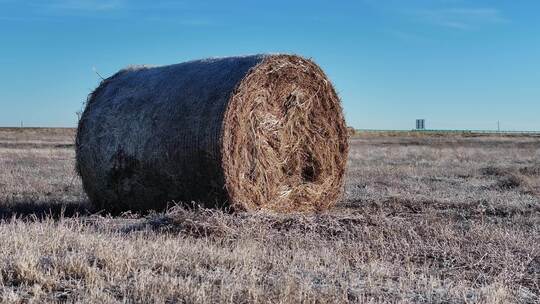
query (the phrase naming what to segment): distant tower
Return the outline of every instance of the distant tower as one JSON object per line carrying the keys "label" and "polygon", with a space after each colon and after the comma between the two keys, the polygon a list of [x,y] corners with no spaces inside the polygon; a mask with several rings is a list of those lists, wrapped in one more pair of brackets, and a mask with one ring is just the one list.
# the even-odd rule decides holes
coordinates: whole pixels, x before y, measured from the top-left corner
{"label": "distant tower", "polygon": [[425,130],[425,119],[417,119],[416,122],[416,130]]}

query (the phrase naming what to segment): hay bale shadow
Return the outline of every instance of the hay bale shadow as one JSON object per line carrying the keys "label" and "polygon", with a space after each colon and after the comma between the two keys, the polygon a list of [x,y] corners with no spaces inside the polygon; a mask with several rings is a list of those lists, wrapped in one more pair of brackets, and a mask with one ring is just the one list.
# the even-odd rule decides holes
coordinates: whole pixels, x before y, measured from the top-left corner
{"label": "hay bale shadow", "polygon": [[74,217],[82,215],[92,215],[93,209],[89,202],[85,200],[62,201],[54,200],[32,200],[30,199],[22,200],[14,199],[16,200],[4,201],[0,201],[0,219],[23,218],[33,218],[42,219],[49,218],[58,219],[64,217]]}

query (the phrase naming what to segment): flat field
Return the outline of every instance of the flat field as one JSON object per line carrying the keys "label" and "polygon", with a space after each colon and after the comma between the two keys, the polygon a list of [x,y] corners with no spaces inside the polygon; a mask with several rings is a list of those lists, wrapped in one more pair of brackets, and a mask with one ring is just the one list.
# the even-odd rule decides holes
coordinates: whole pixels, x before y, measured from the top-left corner
{"label": "flat field", "polygon": [[352,138],[344,197],[334,209],[320,214],[230,214],[220,211],[177,206],[166,212],[141,215],[127,213],[114,218],[91,209],[74,169],[74,129],[0,129],[0,303],[79,302],[90,303],[144,302],[171,303],[285,303],[363,302],[368,303],[540,303],[540,137],[527,136],[477,136],[454,134],[361,134]]}

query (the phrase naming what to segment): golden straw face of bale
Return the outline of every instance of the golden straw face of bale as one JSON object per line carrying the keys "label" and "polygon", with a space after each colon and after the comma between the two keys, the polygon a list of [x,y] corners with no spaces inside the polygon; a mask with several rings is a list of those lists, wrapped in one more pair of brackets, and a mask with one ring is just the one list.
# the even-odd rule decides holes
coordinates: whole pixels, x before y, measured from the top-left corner
{"label": "golden straw face of bale", "polygon": [[76,145],[77,169],[82,179],[84,188],[95,207],[113,212],[159,210],[173,202],[196,203],[206,207],[230,207],[234,210],[313,211],[323,210],[334,204],[341,195],[348,148],[346,127],[339,99],[329,80],[314,62],[293,55],[256,55],[250,56],[207,59],[160,67],[133,67],[123,70],[102,82],[90,96],[78,127]]}
{"label": "golden straw face of bale", "polygon": [[311,61],[297,56],[279,55],[268,57],[253,69],[241,82],[232,96],[225,114],[223,132],[222,162],[228,196],[234,207],[242,210],[267,209],[281,212],[298,211],[314,211],[326,209],[333,205],[341,194],[348,150],[347,131],[339,99],[332,85],[320,68]]}

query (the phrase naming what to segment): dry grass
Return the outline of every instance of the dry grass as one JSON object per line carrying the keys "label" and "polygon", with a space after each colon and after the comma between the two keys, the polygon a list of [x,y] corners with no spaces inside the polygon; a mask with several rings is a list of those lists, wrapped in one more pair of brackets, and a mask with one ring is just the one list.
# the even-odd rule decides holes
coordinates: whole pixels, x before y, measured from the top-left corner
{"label": "dry grass", "polygon": [[143,217],[131,214],[115,217],[91,215],[79,181],[74,175],[73,133],[22,132],[14,136],[12,131],[0,129],[0,302],[10,303],[59,301],[97,303],[132,302],[203,302],[334,302],[495,303],[538,303],[540,295],[540,139],[528,137],[361,137],[352,139],[345,197],[334,210],[316,215],[228,214],[221,211],[176,207],[167,212]]}

